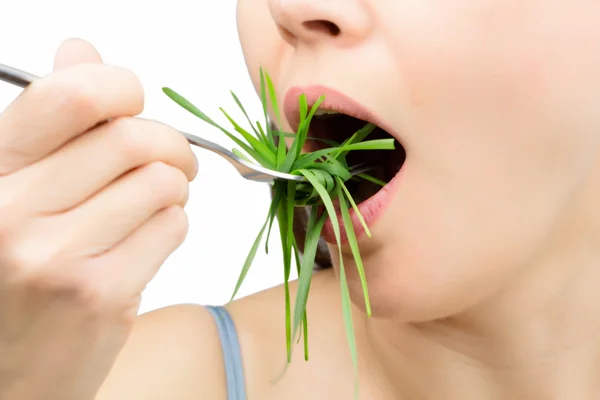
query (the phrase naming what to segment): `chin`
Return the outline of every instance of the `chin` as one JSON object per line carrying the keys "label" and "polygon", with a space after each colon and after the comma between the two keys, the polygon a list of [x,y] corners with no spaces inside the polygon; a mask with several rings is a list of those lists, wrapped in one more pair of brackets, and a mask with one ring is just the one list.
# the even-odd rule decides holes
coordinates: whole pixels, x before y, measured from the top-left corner
{"label": "chin", "polygon": [[[401,246],[397,241],[390,240],[387,244],[380,240],[372,245],[377,248],[363,253],[363,261],[373,319],[391,320],[402,323],[423,323],[447,318],[461,314],[475,307],[495,295],[503,288],[509,277],[505,269],[497,268],[494,275],[488,269],[475,268],[474,260],[443,259],[442,252],[424,257],[410,245]],[[366,313],[363,289],[352,255],[349,250],[344,255],[344,263],[353,304],[362,312]],[[335,272],[339,274],[337,258],[333,256]]]}

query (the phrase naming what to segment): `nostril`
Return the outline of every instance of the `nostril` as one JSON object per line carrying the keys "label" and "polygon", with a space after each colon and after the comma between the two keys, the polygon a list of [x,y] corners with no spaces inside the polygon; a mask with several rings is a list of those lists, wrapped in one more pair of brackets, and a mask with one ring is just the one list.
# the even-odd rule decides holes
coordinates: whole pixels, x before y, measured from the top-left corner
{"label": "nostril", "polygon": [[314,20],[312,21],[307,21],[303,23],[304,27],[310,30],[314,30],[328,33],[332,36],[338,36],[341,31],[337,24],[324,20]]}

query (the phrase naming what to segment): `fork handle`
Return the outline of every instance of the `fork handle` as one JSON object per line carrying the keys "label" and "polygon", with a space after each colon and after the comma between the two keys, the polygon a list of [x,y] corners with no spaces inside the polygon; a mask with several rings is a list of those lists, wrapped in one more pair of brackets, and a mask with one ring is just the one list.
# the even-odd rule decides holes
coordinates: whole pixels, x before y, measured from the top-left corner
{"label": "fork handle", "polygon": [[0,80],[2,80],[22,88],[25,88],[35,80],[39,78],[37,76],[21,70],[0,63]]}

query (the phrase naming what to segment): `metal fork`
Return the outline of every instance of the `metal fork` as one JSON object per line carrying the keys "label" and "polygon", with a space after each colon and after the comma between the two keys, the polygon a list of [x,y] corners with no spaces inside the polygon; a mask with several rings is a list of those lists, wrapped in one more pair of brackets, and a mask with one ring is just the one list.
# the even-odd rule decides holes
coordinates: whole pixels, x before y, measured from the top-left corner
{"label": "metal fork", "polygon": [[[277,179],[296,181],[305,181],[306,179],[302,176],[284,173],[272,170],[259,165],[253,164],[237,156],[230,151],[217,144],[194,135],[185,132],[179,131],[187,139],[190,144],[197,146],[215,153],[221,156],[231,163],[241,176],[246,179],[259,182],[270,183]],[[35,80],[40,78],[32,74],[0,63],[0,80],[13,84],[24,89]],[[364,172],[370,169],[363,165],[359,165],[352,168],[351,173],[353,176]]]}

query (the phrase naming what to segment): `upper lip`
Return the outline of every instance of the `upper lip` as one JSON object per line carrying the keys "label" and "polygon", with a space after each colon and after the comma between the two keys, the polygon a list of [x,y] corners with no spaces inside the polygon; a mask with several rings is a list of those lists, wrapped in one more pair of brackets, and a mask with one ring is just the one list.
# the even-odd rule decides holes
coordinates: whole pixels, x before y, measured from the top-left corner
{"label": "upper lip", "polygon": [[289,89],[285,95],[283,105],[283,113],[293,131],[296,133],[300,122],[300,114],[299,99],[300,95],[305,94],[309,110],[318,101],[321,96],[325,97],[319,108],[320,110],[335,111],[374,124],[387,132],[392,136],[398,140],[396,133],[392,131],[388,124],[372,111],[352,98],[336,90],[319,85],[301,87],[297,86]]}

